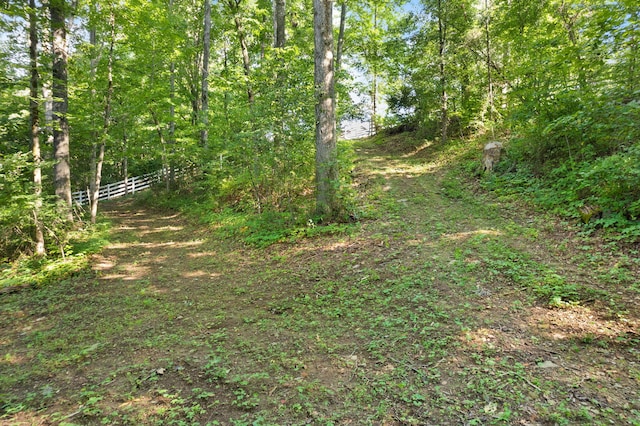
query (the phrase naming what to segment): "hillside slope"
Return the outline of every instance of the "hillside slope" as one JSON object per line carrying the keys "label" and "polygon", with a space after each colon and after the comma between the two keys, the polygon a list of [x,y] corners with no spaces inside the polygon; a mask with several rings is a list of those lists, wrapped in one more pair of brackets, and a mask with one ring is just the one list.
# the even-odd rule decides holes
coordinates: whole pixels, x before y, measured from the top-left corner
{"label": "hillside slope", "polygon": [[165,425],[368,424],[640,424],[637,259],[617,246],[581,235],[570,225],[473,191],[454,164],[465,148],[442,150],[398,137],[357,142],[354,187],[360,198],[362,220],[349,234],[309,238],[259,249],[223,237],[177,213],[146,208],[127,201],[110,204],[107,214],[113,222],[112,244],[93,260],[91,272],[45,288],[2,295],[1,424],[161,424]]}

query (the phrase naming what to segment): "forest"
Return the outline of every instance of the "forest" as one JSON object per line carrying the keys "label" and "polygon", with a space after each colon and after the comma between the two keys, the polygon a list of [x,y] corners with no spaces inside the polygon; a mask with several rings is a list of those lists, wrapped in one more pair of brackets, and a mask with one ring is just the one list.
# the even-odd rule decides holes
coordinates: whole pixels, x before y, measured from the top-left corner
{"label": "forest", "polygon": [[[249,424],[500,424],[518,420],[555,424],[595,421],[640,424],[637,394],[608,393],[609,407],[597,389],[570,398],[558,377],[537,380],[528,365],[551,372],[565,364],[550,356],[569,350],[548,337],[549,350],[526,362],[489,344],[472,357],[452,330],[463,330],[470,346],[482,340],[482,325],[501,321],[492,313],[498,304],[519,324],[523,310],[534,312],[554,327],[564,309],[584,325],[566,331],[572,345],[586,348],[571,365],[577,373],[598,348],[609,348],[632,366],[637,356],[637,312],[625,304],[636,300],[640,225],[640,8],[635,0],[123,0],[0,0],[0,295],[8,304],[1,310],[0,373],[23,363],[33,366],[22,376],[10,372],[0,382],[0,419],[31,424]],[[102,200],[102,186],[154,175],[154,189],[116,201]],[[105,364],[128,350],[116,348],[121,338],[149,351],[150,356],[122,367]],[[81,326],[63,339],[73,321],[93,316],[99,300],[121,307],[98,316],[94,335]],[[190,321],[205,339],[194,338],[190,329],[137,331],[142,317],[157,325]],[[501,159],[490,172],[482,171],[482,146],[494,140],[503,144]],[[463,310],[476,304],[468,297],[497,298],[468,323]],[[76,384],[61,378],[70,366],[93,364],[99,370],[76,372]],[[200,288],[199,276],[216,284],[225,271],[235,271],[237,280]],[[68,309],[57,327],[43,328],[58,306]],[[602,327],[588,330],[589,308],[601,313]],[[410,336],[432,332],[435,337],[419,349]],[[638,369],[622,378],[626,389],[637,389]],[[107,380],[130,398],[124,402],[102,387]],[[328,379],[346,374],[353,385],[335,388]],[[127,296],[99,287],[104,280],[122,286]],[[368,130],[356,141],[349,135],[354,124]],[[64,357],[43,362],[43,355],[69,349]],[[191,259],[174,266],[157,246],[179,259]],[[283,346],[261,341],[273,331]],[[222,299],[233,308],[212,316]],[[529,295],[518,300],[506,283]],[[441,383],[427,396],[421,384]],[[17,337],[23,314],[31,324]],[[144,394],[156,408],[137,406]],[[592,379],[575,376],[576,388]],[[245,304],[261,305],[262,311],[249,311]],[[238,366],[238,353],[252,360]],[[163,286],[180,297],[170,301]],[[612,402],[625,399],[636,401],[630,406]],[[199,253],[179,250],[202,245]]]}
{"label": "forest", "polygon": [[[314,73],[314,23],[310,3],[302,1],[278,2],[239,0],[215,2],[68,2],[57,0],[44,4],[6,0],[2,12],[1,95],[2,206],[0,252],[8,262],[23,254],[42,254],[64,238],[74,220],[96,220],[99,185],[162,169],[167,190],[177,189],[174,169],[189,169],[195,176],[205,202],[217,208],[298,213],[314,190],[316,163],[314,152],[317,94]],[[626,238],[637,238],[640,201],[638,80],[638,8],[634,1],[500,1],[441,0],[417,2],[345,1],[338,4],[331,20],[332,80],[337,86],[330,95],[338,105],[333,120],[369,121],[372,131],[410,130],[444,145],[452,139],[485,135],[509,140],[509,161],[503,163],[489,187],[523,193],[555,212],[577,218],[585,208],[602,227],[619,229]],[[325,186],[335,192],[331,216],[349,216],[349,200],[336,165]],[[86,212],[78,212],[71,200],[71,191],[86,191],[92,200]]]}

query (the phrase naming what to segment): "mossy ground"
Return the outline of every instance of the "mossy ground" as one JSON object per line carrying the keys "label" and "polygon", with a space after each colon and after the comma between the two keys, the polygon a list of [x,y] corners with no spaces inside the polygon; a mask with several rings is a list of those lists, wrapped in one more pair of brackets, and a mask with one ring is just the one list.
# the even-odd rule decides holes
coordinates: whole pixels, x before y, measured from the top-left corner
{"label": "mossy ground", "polygon": [[124,202],[108,205],[106,214],[113,223],[112,243],[90,261],[90,271],[49,286],[1,295],[0,424],[234,425],[333,424],[423,425],[428,424],[640,424],[640,337],[638,333],[639,267],[635,247],[625,247],[582,233],[576,225],[534,212],[516,201],[502,201],[480,191],[469,173],[479,156],[478,142],[463,142],[445,149],[402,136],[357,142],[353,147],[358,159],[353,173],[354,191],[358,194],[361,222],[348,232],[256,247],[222,236],[180,214]]}

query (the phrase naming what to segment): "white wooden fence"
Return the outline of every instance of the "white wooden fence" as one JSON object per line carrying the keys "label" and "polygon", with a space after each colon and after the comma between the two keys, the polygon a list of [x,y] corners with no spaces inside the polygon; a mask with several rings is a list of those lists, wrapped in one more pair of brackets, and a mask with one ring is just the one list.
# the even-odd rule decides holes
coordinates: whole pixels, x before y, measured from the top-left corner
{"label": "white wooden fence", "polygon": [[363,138],[371,136],[375,133],[370,122],[367,121],[353,120],[342,122],[341,129],[341,133],[340,137],[345,140],[350,140]]}
{"label": "white wooden fence", "polygon": [[[98,200],[108,200],[113,199],[138,192],[147,189],[156,184],[161,183],[169,171],[165,168],[157,171],[134,177],[128,178],[122,181],[105,185],[100,187]],[[82,205],[89,204],[90,196],[90,189],[82,191],[77,191],[72,193],[72,197],[75,203]],[[177,178],[183,173],[183,169],[174,169],[174,173]]]}

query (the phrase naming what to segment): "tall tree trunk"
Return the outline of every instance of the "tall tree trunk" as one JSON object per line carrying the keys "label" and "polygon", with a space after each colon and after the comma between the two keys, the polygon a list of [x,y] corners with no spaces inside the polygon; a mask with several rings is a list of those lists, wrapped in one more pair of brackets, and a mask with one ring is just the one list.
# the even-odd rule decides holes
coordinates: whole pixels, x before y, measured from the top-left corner
{"label": "tall tree trunk", "polygon": [[342,0],[341,7],[339,30],[336,52],[335,69],[336,74],[341,70],[342,62],[342,57],[344,45],[345,33],[346,17],[347,9],[346,0]]}
{"label": "tall tree trunk", "polygon": [[159,137],[160,142],[162,149],[162,160],[164,175],[165,180],[168,179],[168,173],[166,173],[167,162],[166,145],[166,140],[164,134],[162,130],[163,126],[162,126],[158,117],[154,110],[150,108],[149,110],[156,129],[156,131]]}
{"label": "tall tree trunk", "polygon": [[274,48],[283,48],[285,45],[286,36],[285,29],[285,0],[273,0],[273,4],[274,12],[273,10],[274,30]]}
{"label": "tall tree trunk", "polygon": [[[175,160],[174,158],[176,141],[175,136],[176,123],[175,116],[175,83],[176,77],[175,66],[176,68],[175,62],[172,57],[170,64],[170,68],[169,83],[170,87],[169,126],[169,130],[168,143],[170,147],[169,152],[170,157],[169,160],[169,177],[166,182],[166,188],[168,192],[173,186],[174,188],[176,179],[175,172]],[[175,18],[173,13],[174,9],[174,0],[169,0],[169,18],[170,22],[174,22]]]}
{"label": "tall tree trunk", "polygon": [[[96,180],[99,144],[100,136],[96,122],[99,114],[97,110],[91,114],[92,144],[91,161],[90,165],[89,199],[90,212],[93,212],[94,199],[97,205],[97,199],[99,195],[99,182],[96,187]],[[90,26],[89,33],[90,44],[92,47],[92,56],[90,62],[90,70],[92,86],[91,91],[91,105],[96,105],[97,92],[96,88],[97,84],[96,79],[97,69],[101,55],[98,51],[97,38],[97,32],[95,22]],[[97,5],[93,5],[91,15],[97,16]],[[93,214],[91,214],[92,223],[94,223]]]}
{"label": "tall tree trunk", "polygon": [[111,30],[107,71],[107,91],[105,97],[105,101],[103,117],[103,128],[100,140],[98,155],[96,161],[95,175],[92,178],[91,209],[90,213],[91,223],[95,223],[97,215],[99,196],[99,190],[101,183],[101,179],[102,169],[104,161],[105,147],[111,120],[111,101],[113,93],[113,63],[115,36],[115,18],[113,9],[110,14],[109,21]]}
{"label": "tall tree trunk", "polygon": [[[229,43],[227,38],[225,36],[223,46],[223,63],[222,76],[228,76],[229,62]],[[226,123],[230,128],[230,114],[229,110],[230,100],[229,91],[225,89],[224,94],[223,108]]]}
{"label": "tall tree trunk", "polygon": [[204,0],[204,20],[203,51],[201,97],[202,100],[201,113],[202,118],[201,123],[201,143],[203,147],[208,148],[208,123],[209,95],[208,81],[209,71],[210,47],[211,19],[211,0]]}
{"label": "tall tree trunk", "polygon": [[197,129],[200,121],[200,112],[201,96],[202,90],[200,86],[201,81],[202,59],[201,51],[199,51],[199,46],[200,42],[203,37],[195,30],[192,37],[193,39],[193,45],[192,47],[196,53],[193,56],[193,60],[189,69],[188,85],[190,92],[190,99],[192,108],[191,117],[191,123],[193,127]]}
{"label": "tall tree trunk", "polygon": [[[274,48],[276,51],[284,49],[286,43],[285,26],[285,0],[273,0],[274,40]],[[284,71],[285,61],[283,56],[277,55],[278,67],[276,73],[276,97],[278,105],[282,106],[284,103],[283,94],[285,93],[287,84]],[[284,114],[279,114],[279,117],[276,121],[274,135],[274,146],[281,146],[283,143],[283,138],[285,127],[285,122]]]}
{"label": "tall tree trunk", "polygon": [[190,83],[190,97],[192,110],[191,113],[191,125],[195,127],[198,123],[199,111],[200,107],[199,106],[199,101],[200,97],[199,97],[197,84],[194,82]]}
{"label": "tall tree trunk", "polygon": [[40,123],[39,108],[39,76],[37,62],[38,55],[37,50],[38,38],[36,9],[35,0],[29,0],[29,36],[30,42],[29,46],[30,66],[30,119],[32,156],[34,161],[34,168],[33,175],[35,202],[33,211],[35,228],[35,255],[42,256],[46,255],[43,227],[40,217],[40,213],[42,208],[42,186],[41,163],[41,154],[39,132]]}
{"label": "tall tree trunk", "polygon": [[[169,111],[170,115],[169,130],[169,140],[168,142],[171,147],[170,152],[171,157],[169,163],[169,178],[167,182],[167,190],[170,190],[175,184],[175,160],[174,158],[176,141],[175,136],[176,123],[175,118],[175,62],[171,61],[170,66],[170,106]],[[208,133],[206,138],[208,140]]]}
{"label": "tall tree trunk", "polygon": [[127,142],[128,144],[127,138],[126,127],[123,131],[123,151],[122,170],[122,174],[125,185],[125,195],[129,195],[128,168]]}
{"label": "tall tree trunk", "polygon": [[[485,14],[486,12],[485,21],[485,46],[487,54],[486,55],[487,83],[488,108],[489,112],[489,119],[492,124],[494,120],[494,94],[492,76],[491,46],[490,31],[489,27],[491,18],[489,0],[485,0]],[[493,129],[493,123],[492,125],[492,131]]]}
{"label": "tall tree trunk", "polygon": [[[377,61],[377,57],[378,53],[376,50],[374,53],[374,61],[372,68],[372,86],[371,90],[372,104],[372,113],[370,130],[370,134],[376,134],[378,130],[377,115],[377,94],[378,88]],[[377,14],[377,6],[375,3],[373,6],[373,26],[374,32],[377,32],[378,25]]]}
{"label": "tall tree trunk", "polygon": [[372,113],[369,134],[373,135],[377,133],[377,120],[376,116],[377,114],[377,74],[376,67],[374,64],[372,75],[372,86],[371,93],[372,109]]}
{"label": "tall tree trunk", "polygon": [[333,0],[313,0],[314,16],[314,48],[315,70],[314,75],[316,102],[316,134],[315,138],[316,154],[316,213],[329,220],[336,215],[339,209],[337,196],[338,174],[336,139],[336,110],[335,95],[332,18]]}
{"label": "tall tree trunk", "polygon": [[[637,52],[639,51],[640,44],[638,38],[638,23],[634,26],[631,26],[630,31],[628,47],[629,53],[627,79],[626,77],[627,92],[631,94],[635,93],[638,89],[638,57]],[[640,22],[640,12],[636,9],[630,13],[634,22]]]}
{"label": "tall tree trunk", "polygon": [[248,46],[240,13],[240,5],[243,0],[228,0],[227,4],[229,5],[231,11],[234,16],[234,21],[238,38],[240,44],[243,63],[244,74],[247,80],[247,92],[249,104],[253,106],[254,100],[254,94],[249,79],[251,72],[251,66]]}
{"label": "tall tree trunk", "polygon": [[439,45],[439,67],[441,90],[441,143],[446,143],[448,138],[448,97],[446,88],[447,80],[446,82],[445,65],[446,43],[446,27],[443,7],[442,4],[442,0],[438,0],[438,23]]}
{"label": "tall tree trunk", "polygon": [[60,214],[69,221],[73,221],[71,189],[70,150],[69,125],[67,115],[68,108],[67,67],[68,58],[66,34],[66,5],[65,0],[51,0],[49,4],[51,20],[53,64],[52,69],[53,83],[52,87],[53,101],[53,143],[55,164],[54,169],[54,183],[56,195],[62,200],[64,207]]}
{"label": "tall tree trunk", "polygon": [[239,16],[236,16],[235,21],[242,53],[243,61],[244,72],[247,79],[247,92],[249,103],[252,104],[254,103],[254,97],[253,90],[249,81],[250,73],[250,60],[248,47],[241,20]]}

